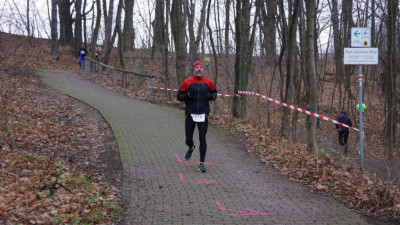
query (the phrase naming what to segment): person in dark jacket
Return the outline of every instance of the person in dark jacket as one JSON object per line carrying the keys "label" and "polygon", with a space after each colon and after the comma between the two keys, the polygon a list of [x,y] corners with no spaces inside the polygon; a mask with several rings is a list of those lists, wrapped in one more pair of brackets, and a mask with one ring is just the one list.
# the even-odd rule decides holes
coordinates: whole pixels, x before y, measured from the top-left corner
{"label": "person in dark jacket", "polygon": [[85,68],[85,57],[88,53],[87,49],[86,49],[84,44],[82,44],[80,49],[79,52],[79,61],[80,69],[82,69],[82,64],[81,64],[83,60],[83,71]]}
{"label": "person in dark jacket", "polygon": [[209,101],[214,101],[217,97],[217,91],[214,84],[209,78],[205,78],[203,75],[204,64],[197,60],[193,65],[193,69],[194,75],[191,77],[184,80],[179,90],[177,97],[178,101],[185,101],[185,125],[186,143],[189,147],[186,153],[185,158],[186,160],[190,159],[195,148],[195,145],[193,141],[193,137],[195,126],[197,125],[199,131],[200,151],[200,163],[198,168],[200,172],[206,172],[206,169],[204,165],[207,147],[206,139],[206,135],[208,127],[208,117],[210,110]]}
{"label": "person in dark jacket", "polygon": [[[339,129],[339,141],[340,145],[344,146],[344,155],[348,156],[347,155],[348,147],[347,141],[348,141],[349,132],[349,128],[342,126],[341,126],[338,124],[336,124],[336,128]],[[337,121],[341,123],[345,124],[349,126],[352,126],[352,123],[349,117],[347,117],[347,113],[345,109],[344,108],[341,112],[341,116],[337,118]]]}

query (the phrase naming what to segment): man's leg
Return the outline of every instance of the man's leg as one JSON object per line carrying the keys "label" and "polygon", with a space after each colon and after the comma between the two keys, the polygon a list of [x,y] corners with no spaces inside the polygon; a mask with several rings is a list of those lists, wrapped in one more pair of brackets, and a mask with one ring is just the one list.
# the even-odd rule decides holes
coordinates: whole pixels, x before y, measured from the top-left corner
{"label": "man's leg", "polygon": [[208,127],[208,118],[206,115],[205,122],[203,122],[197,123],[197,124],[199,131],[200,150],[200,162],[204,162],[205,160],[206,152],[207,148],[206,135]]}
{"label": "man's leg", "polygon": [[192,154],[195,149],[195,146],[193,142],[193,135],[196,123],[193,121],[191,115],[186,115],[185,123],[186,143],[189,147],[185,155],[185,159],[188,160],[191,158]]}
{"label": "man's leg", "polygon": [[344,142],[344,149],[345,147],[344,152],[344,153],[347,157],[348,150],[348,146],[347,142],[349,133],[349,131],[345,131],[344,134],[344,138],[343,136]]}
{"label": "man's leg", "polygon": [[343,145],[345,144],[343,139],[344,137],[344,132],[340,130],[339,133],[339,141],[340,145],[344,146]]}
{"label": "man's leg", "polygon": [[190,114],[188,114],[187,116],[186,114],[185,125],[186,143],[190,148],[193,147],[194,143],[193,142],[193,135],[196,123],[192,120],[192,118]]}
{"label": "man's leg", "polygon": [[347,144],[349,133],[349,131],[345,131],[343,135],[343,140],[345,144]]}

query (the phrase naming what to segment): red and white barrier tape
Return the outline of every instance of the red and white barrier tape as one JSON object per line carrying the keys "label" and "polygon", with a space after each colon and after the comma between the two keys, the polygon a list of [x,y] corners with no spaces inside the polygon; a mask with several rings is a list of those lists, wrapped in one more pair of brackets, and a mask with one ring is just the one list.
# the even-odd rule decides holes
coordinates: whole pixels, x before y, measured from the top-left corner
{"label": "red and white barrier tape", "polygon": [[155,89],[163,90],[172,91],[178,92],[180,90],[174,89],[162,88],[158,87],[150,86],[150,88]]}
{"label": "red and white barrier tape", "polygon": [[[308,111],[298,107],[284,103],[282,102],[263,95],[254,92],[244,91],[238,91],[238,93],[238,94],[224,94],[217,94],[218,96],[227,97],[232,97],[236,96],[240,97],[240,95],[237,95],[239,94],[254,95],[259,96],[257,97],[263,98],[270,101],[275,103],[292,109],[312,116],[328,121],[332,123],[340,125],[359,132],[363,132],[365,131],[360,131],[359,129],[352,127],[337,121],[313,112]],[[170,91],[178,92],[180,90],[175,89],[171,89],[158,87],[150,86],[150,88],[155,89]]]}
{"label": "red and white barrier tape", "polygon": [[[158,87],[150,86],[150,88],[155,89],[170,91],[178,92],[180,90],[175,89],[171,89]],[[218,96],[227,97],[234,97],[235,95],[239,97],[240,97],[240,95],[234,94],[217,94]]]}
{"label": "red and white barrier tape", "polygon": [[263,98],[275,103],[292,109],[309,115],[328,121],[332,123],[340,125],[359,132],[363,132],[365,131],[360,131],[359,129],[352,127],[337,121],[318,114],[316,113],[305,110],[292,105],[287,104],[277,100],[271,98],[254,92],[242,91],[238,91],[238,94],[255,95],[259,97]]}

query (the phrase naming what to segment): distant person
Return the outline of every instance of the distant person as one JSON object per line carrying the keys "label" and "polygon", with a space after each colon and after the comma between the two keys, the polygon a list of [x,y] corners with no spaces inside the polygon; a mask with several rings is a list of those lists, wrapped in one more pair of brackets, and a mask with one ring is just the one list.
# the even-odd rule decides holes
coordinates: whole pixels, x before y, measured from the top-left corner
{"label": "distant person", "polygon": [[[363,102],[362,104],[362,108],[361,106],[362,112],[363,114],[366,108],[367,108]],[[355,107],[358,113],[359,116],[359,107],[360,109],[359,104],[357,104],[356,107]],[[359,124],[360,120],[359,122],[359,118],[357,121],[357,124]]]}
{"label": "distant person", "polygon": [[184,80],[179,90],[177,97],[178,101],[185,101],[185,125],[186,143],[189,148],[186,153],[185,158],[187,160],[191,158],[192,154],[195,149],[195,145],[193,141],[193,137],[195,126],[197,125],[199,131],[200,151],[200,162],[198,168],[199,172],[206,172],[206,168],[204,164],[207,149],[206,136],[208,125],[208,116],[210,112],[209,101],[214,101],[217,97],[217,91],[214,84],[209,78],[205,78],[203,75],[204,64],[197,60],[193,65],[193,76]]}
{"label": "distant person", "polygon": [[[347,156],[348,148],[348,144],[347,144],[349,133],[349,128],[336,124],[336,128],[339,129],[339,141],[340,145],[344,146],[344,155]],[[347,113],[345,109],[344,109],[341,111],[341,115],[337,119],[338,122],[345,124],[349,126],[352,126],[352,123],[350,119],[347,115]]]}
{"label": "distant person", "polygon": [[83,63],[83,70],[85,70],[85,57],[88,53],[87,49],[86,49],[84,44],[82,44],[80,49],[79,52],[79,61],[80,69],[82,69],[82,61]]}
{"label": "distant person", "polygon": [[95,58],[96,62],[99,62],[99,58],[100,52],[98,48],[96,48],[95,54]]}
{"label": "distant person", "polygon": [[[363,102],[362,105],[362,111],[363,113],[366,108],[365,104]],[[359,113],[359,104],[356,105],[356,109]]]}

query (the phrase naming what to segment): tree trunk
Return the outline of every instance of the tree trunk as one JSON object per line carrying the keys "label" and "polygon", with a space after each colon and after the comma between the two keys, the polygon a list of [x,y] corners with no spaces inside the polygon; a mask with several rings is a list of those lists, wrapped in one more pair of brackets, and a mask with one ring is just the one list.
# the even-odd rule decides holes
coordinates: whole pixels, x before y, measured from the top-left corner
{"label": "tree trunk", "polygon": [[[307,0],[306,4],[307,34],[306,40],[307,44],[307,52],[306,61],[307,59],[308,72],[310,87],[310,110],[313,112],[317,112],[317,97],[318,92],[317,87],[317,81],[315,61],[314,38],[314,28],[315,6],[315,0]],[[316,144],[316,129],[317,117],[311,117],[311,126],[307,128],[307,145],[310,152],[315,152],[317,147]]]}
{"label": "tree trunk", "polygon": [[120,60],[120,66],[125,69],[124,54],[123,38],[121,24],[121,17],[123,5],[123,0],[119,0],[117,11],[116,20],[116,27],[115,25],[116,32],[118,35],[118,57]]}
{"label": "tree trunk", "polygon": [[51,3],[52,8],[51,15],[51,34],[52,42],[51,55],[55,55],[58,56],[59,54],[58,34],[57,25],[58,24],[57,19],[57,0],[52,0]]}
{"label": "tree trunk", "polygon": [[183,81],[184,81],[185,77],[186,65],[185,61],[186,61],[185,35],[185,29],[183,17],[182,4],[182,0],[173,0],[172,4],[171,15],[171,27],[175,43],[176,61],[177,83],[178,88]]}
{"label": "tree trunk", "polygon": [[30,9],[30,0],[27,0],[27,11],[26,9],[27,15],[26,13],[27,17],[27,21],[26,25],[28,40],[29,44],[32,46],[33,43],[32,42],[31,34],[30,23],[30,13],[29,15]]}
{"label": "tree trunk", "polygon": [[189,40],[189,50],[190,62],[193,63],[198,59],[197,54],[198,56],[198,50],[201,38],[205,20],[205,16],[207,3],[207,0],[203,0],[202,3],[201,15],[200,18],[197,33],[195,37],[195,34],[194,29],[195,9],[196,8],[194,3],[192,1],[190,4],[190,10],[187,3],[186,5],[186,10],[188,13],[188,20]]}
{"label": "tree trunk", "polygon": [[96,3],[97,10],[96,21],[95,27],[92,35],[91,42],[91,47],[92,51],[90,53],[91,58],[94,58],[97,45],[98,35],[100,27],[101,17],[101,4],[100,0],[97,0]]}
{"label": "tree trunk", "polygon": [[386,94],[387,104],[387,117],[385,127],[385,148],[388,154],[388,159],[392,160],[394,156],[394,151],[396,144],[395,138],[396,118],[397,107],[396,106],[396,100],[395,77],[395,32],[396,8],[399,2],[395,0],[388,0],[388,6],[387,35],[388,40],[387,59],[387,63],[386,86],[387,90]]}
{"label": "tree trunk", "polygon": [[77,55],[81,46],[82,42],[82,23],[81,6],[82,0],[76,0],[75,3],[76,18],[75,19],[75,27],[73,48],[73,52],[76,56]]}
{"label": "tree trunk", "polygon": [[225,3],[225,9],[226,13],[225,22],[225,36],[224,34],[225,42],[224,40],[225,48],[225,54],[228,55],[230,51],[229,36],[230,18],[230,0],[226,0]]}
{"label": "tree trunk", "polygon": [[135,36],[133,22],[133,16],[134,0],[125,0],[125,14],[123,31],[124,47],[129,52],[134,49],[135,45],[134,43],[135,41]]}
{"label": "tree trunk", "polygon": [[83,33],[83,42],[86,46],[87,42],[87,34],[86,30],[87,32],[86,25],[86,0],[83,0],[83,7],[82,12],[83,12],[81,17],[83,21],[83,29],[82,27]]}
{"label": "tree trunk", "polygon": [[[169,19],[170,5],[170,0],[166,0],[166,9],[165,13],[166,17],[165,24],[163,24],[164,28],[161,30],[164,32],[163,47],[163,60],[164,72],[166,81],[166,85],[168,88],[172,88],[172,84],[171,79],[169,72],[169,52],[168,48],[169,44],[169,28],[168,30],[169,25],[168,23]],[[168,100],[172,100],[172,92],[168,92],[166,93]]]}
{"label": "tree trunk", "polygon": [[[293,7],[293,13],[291,16],[289,23],[288,36],[288,40],[287,42],[288,46],[288,50],[287,57],[288,61],[286,65],[287,70],[286,75],[286,79],[285,96],[284,101],[288,104],[292,104],[293,92],[293,80],[298,78],[294,78],[295,68],[297,67],[295,63],[297,45],[296,41],[297,31],[298,11],[299,5],[299,0],[295,0]],[[284,136],[289,137],[290,135],[289,117],[290,113],[289,109],[287,107],[283,107],[283,113],[282,124],[280,133]]]}
{"label": "tree trunk", "polygon": [[[216,51],[214,42],[212,33],[213,33],[210,25],[209,18],[211,2],[211,0],[208,1],[207,16],[207,27],[209,32],[211,45],[213,54],[214,62],[215,76],[214,83],[216,87],[218,83],[218,60],[217,53]],[[215,101],[214,104],[214,113],[217,114],[217,101]]]}
{"label": "tree trunk", "polygon": [[342,95],[343,71],[343,63],[342,59],[343,55],[341,40],[342,40],[340,33],[339,22],[338,11],[338,7],[337,0],[332,0],[332,5],[331,12],[332,10],[331,18],[333,26],[334,41],[335,65],[335,81],[339,88],[339,103],[338,108],[341,109],[343,105],[340,105],[342,101]]}
{"label": "tree trunk", "polygon": [[[254,21],[253,26],[250,26],[250,15],[251,3],[247,0],[241,0],[237,2],[236,12],[237,14],[235,19],[236,35],[235,72],[235,93],[237,93],[239,89],[243,90],[247,90],[248,78],[250,71],[252,63],[254,42],[255,38],[256,22],[258,19],[260,10],[261,0],[256,0],[256,13],[254,17]],[[242,95],[240,99],[240,118],[246,118],[247,100],[246,96]],[[238,109],[239,98],[234,97],[232,107],[232,114],[235,118],[239,116]]]}
{"label": "tree trunk", "polygon": [[281,25],[282,29],[281,30],[281,46],[279,58],[278,63],[279,67],[280,83],[280,99],[283,99],[284,97],[283,93],[284,87],[283,88],[284,80],[284,76],[283,65],[283,60],[285,52],[287,37],[286,33],[287,31],[287,26],[283,1],[281,1],[277,4],[279,4],[279,8]]}
{"label": "tree trunk", "polygon": [[[347,47],[350,46],[351,39],[350,38],[351,29],[354,25],[354,23],[352,17],[352,11],[353,1],[344,1],[342,2],[343,26],[343,32],[344,36],[343,41],[344,42],[343,46]],[[346,105],[349,106],[350,100],[355,98],[353,97],[350,87],[350,77],[354,66],[346,66],[345,69],[345,75],[344,73],[345,79],[345,91],[348,95],[347,102],[343,101],[343,103],[342,107],[345,108]]]}
{"label": "tree trunk", "polygon": [[153,37],[152,56],[153,56],[156,51],[162,51],[164,46],[163,47],[164,37],[165,31],[163,30],[164,28],[164,5],[163,1],[156,1],[155,18],[152,24],[153,24],[153,33],[154,33]]}
{"label": "tree trunk", "polygon": [[112,32],[113,18],[114,0],[110,0],[109,6],[109,10],[107,14],[108,14],[107,18],[105,22],[105,32],[104,51],[104,56],[103,63],[105,64],[109,64],[112,47],[111,39],[112,37]]}
{"label": "tree trunk", "polygon": [[68,0],[58,0],[59,13],[60,27],[60,44],[64,46],[67,45],[72,45],[73,39],[73,30],[72,26],[74,21],[70,12],[70,8],[72,4],[72,1]]}
{"label": "tree trunk", "polygon": [[[264,37],[263,44],[263,48],[266,54],[266,59],[265,61],[266,65],[271,66],[275,66],[276,52],[276,27],[275,25],[276,21],[277,9],[277,5],[274,0],[265,0],[267,1],[262,1],[261,11],[263,24],[264,25],[260,26],[263,32]],[[264,4],[266,4],[266,10]]]}
{"label": "tree trunk", "polygon": [[[376,21],[375,0],[371,0],[371,45],[374,47],[376,47],[375,28]],[[377,66],[375,65],[371,65],[371,67],[370,80],[376,81],[375,80],[375,79],[377,71]]]}

